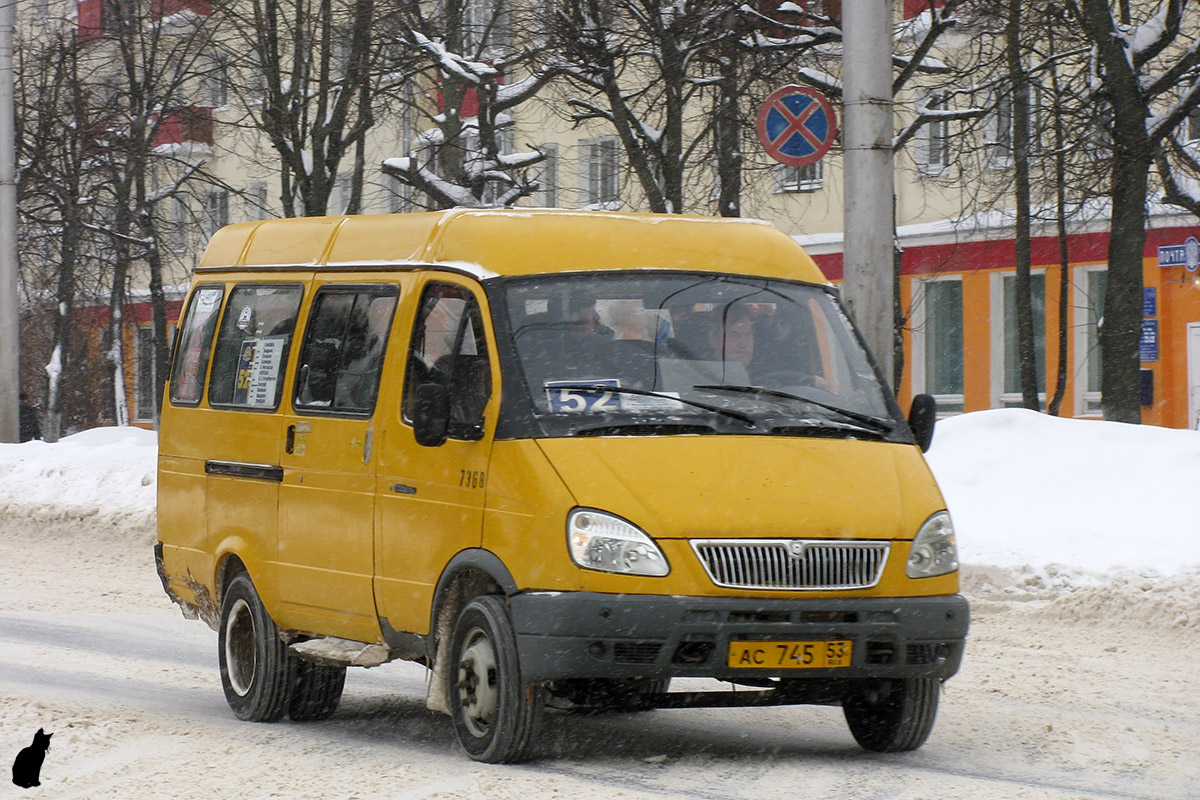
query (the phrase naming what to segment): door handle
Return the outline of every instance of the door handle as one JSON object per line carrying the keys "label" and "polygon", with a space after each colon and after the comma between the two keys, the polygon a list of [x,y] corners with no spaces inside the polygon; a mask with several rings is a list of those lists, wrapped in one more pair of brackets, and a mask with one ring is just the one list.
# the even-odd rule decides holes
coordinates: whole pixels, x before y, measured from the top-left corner
{"label": "door handle", "polygon": [[295,439],[296,427],[293,423],[287,426],[286,433],[285,452],[290,455],[294,453],[295,445]]}

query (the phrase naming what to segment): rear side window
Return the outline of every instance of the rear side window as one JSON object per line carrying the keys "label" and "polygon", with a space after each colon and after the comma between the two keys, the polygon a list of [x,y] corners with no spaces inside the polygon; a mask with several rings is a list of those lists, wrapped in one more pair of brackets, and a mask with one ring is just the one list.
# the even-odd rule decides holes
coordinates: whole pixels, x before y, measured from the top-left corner
{"label": "rear side window", "polygon": [[203,394],[203,387],[224,290],[223,286],[199,286],[193,294],[183,325],[180,330],[171,376],[170,401],[175,404],[192,405],[198,404]]}
{"label": "rear side window", "polygon": [[313,300],[300,357],[293,405],[298,410],[362,415],[371,413],[376,402],[387,340],[399,292],[396,286],[322,287]]}
{"label": "rear side window", "polygon": [[292,340],[303,288],[294,284],[278,285],[244,284],[234,288],[226,305],[217,339],[208,398],[210,404],[252,409],[272,410],[278,407],[282,392],[283,376]]}

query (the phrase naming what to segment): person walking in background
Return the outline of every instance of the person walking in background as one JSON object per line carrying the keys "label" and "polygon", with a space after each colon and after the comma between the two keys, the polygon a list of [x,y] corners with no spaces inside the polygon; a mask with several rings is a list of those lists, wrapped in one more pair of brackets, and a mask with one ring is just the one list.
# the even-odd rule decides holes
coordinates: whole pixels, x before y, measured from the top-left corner
{"label": "person walking in background", "polygon": [[30,403],[25,393],[22,390],[19,394],[19,441],[23,442],[42,439],[42,437],[36,408]]}

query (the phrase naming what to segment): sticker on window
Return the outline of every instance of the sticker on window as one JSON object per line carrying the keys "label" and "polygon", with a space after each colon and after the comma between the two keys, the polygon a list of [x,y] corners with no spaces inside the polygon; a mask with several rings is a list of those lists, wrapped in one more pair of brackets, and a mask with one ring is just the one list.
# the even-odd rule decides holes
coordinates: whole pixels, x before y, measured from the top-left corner
{"label": "sticker on window", "polygon": [[281,364],[287,340],[286,336],[250,338],[242,342],[239,354],[232,400],[233,404],[261,408],[272,408],[275,404]]}
{"label": "sticker on window", "polygon": [[223,291],[221,288],[206,288],[197,292],[196,307],[196,315],[212,313],[219,306]]}
{"label": "sticker on window", "polygon": [[[568,381],[548,381],[544,385],[551,413],[594,413],[617,412],[621,410],[621,396],[615,393],[601,388],[591,388],[604,386],[619,387],[621,383],[616,379],[588,379]],[[580,388],[585,383],[589,388]]]}

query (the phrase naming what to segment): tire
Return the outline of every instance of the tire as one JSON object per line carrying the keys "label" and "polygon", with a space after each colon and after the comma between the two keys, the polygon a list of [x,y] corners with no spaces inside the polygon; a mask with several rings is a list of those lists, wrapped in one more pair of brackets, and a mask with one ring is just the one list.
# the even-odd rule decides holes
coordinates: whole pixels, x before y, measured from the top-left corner
{"label": "tire", "polygon": [[451,640],[450,661],[447,671],[447,698],[456,733],[460,743],[472,759],[488,763],[512,763],[526,760],[530,755],[543,711],[545,694],[541,686],[526,686],[521,679],[515,634],[506,602],[502,597],[482,596],[469,602],[456,620]]}
{"label": "tire", "polygon": [[346,676],[346,667],[322,666],[302,659],[289,653],[289,657],[293,662],[292,666],[293,674],[291,695],[288,706],[288,715],[292,721],[314,721],[326,719],[336,711],[342,695]]}
{"label": "tire", "polygon": [[293,674],[292,660],[276,626],[265,609],[248,574],[240,573],[231,580],[222,599],[218,636],[219,668],[226,700],[237,718],[248,721],[265,722],[280,720],[288,709]]}
{"label": "tire", "polygon": [[857,682],[843,700],[843,711],[850,730],[857,742],[865,749],[877,752],[902,752],[916,750],[927,740],[935,722],[941,686],[940,679],[882,679]]}

